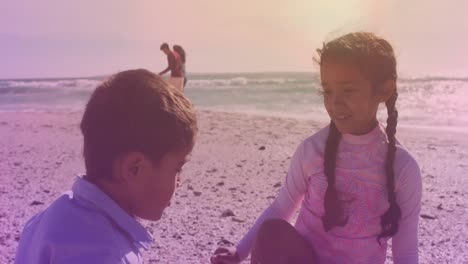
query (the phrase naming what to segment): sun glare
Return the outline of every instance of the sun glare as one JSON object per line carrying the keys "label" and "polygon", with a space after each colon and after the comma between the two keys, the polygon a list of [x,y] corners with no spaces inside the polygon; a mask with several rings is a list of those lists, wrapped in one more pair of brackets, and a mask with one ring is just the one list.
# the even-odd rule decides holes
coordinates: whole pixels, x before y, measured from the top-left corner
{"label": "sun glare", "polygon": [[302,32],[306,33],[325,34],[336,31],[347,30],[354,30],[354,28],[359,27],[367,21],[368,7],[367,0],[332,1],[319,1],[297,0],[294,5],[289,5],[288,15],[294,23]]}

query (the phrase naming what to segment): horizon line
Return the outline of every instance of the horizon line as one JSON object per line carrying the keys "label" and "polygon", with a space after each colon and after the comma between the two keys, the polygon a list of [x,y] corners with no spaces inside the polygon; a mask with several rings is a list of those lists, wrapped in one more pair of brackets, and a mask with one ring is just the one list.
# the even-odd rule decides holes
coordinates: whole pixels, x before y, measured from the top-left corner
{"label": "horizon line", "polygon": [[[276,71],[230,71],[222,72],[224,71],[214,72],[189,72],[187,76],[206,75],[210,74],[219,75],[224,75],[247,74],[249,75],[254,74],[311,74],[315,75],[320,73],[317,71],[287,71],[289,70],[279,71],[275,70]],[[63,80],[84,79],[100,79],[108,77],[119,72],[109,74],[85,75],[81,76],[70,76],[62,77],[64,76],[50,77],[16,77],[10,78],[0,77],[0,81],[14,81],[23,80],[27,81],[32,80],[55,80],[59,79]],[[400,80],[418,81],[427,79],[443,81],[444,80],[449,80],[468,81],[468,76],[450,76],[442,74],[422,74],[418,75],[414,75],[402,76],[397,79]]]}
{"label": "horizon line", "polygon": [[[117,72],[109,74],[84,75],[82,76],[62,76],[50,77],[52,76],[42,77],[0,77],[0,80],[4,81],[13,80],[41,80],[64,79],[71,79],[104,78],[115,74],[122,71],[117,71]],[[283,71],[229,71],[223,72],[225,71],[201,72],[189,72],[187,76],[193,75],[216,74],[222,75],[223,74],[263,74],[286,73],[304,73],[319,74],[315,71],[291,71],[285,70]]]}

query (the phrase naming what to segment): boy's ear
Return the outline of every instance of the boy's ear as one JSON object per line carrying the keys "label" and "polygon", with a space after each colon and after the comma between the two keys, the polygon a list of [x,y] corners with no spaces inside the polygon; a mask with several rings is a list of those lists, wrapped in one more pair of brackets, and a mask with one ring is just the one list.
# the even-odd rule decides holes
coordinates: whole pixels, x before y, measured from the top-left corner
{"label": "boy's ear", "polygon": [[120,157],[117,161],[116,167],[117,171],[116,171],[115,175],[119,181],[130,181],[141,174],[144,168],[144,163],[145,157],[142,153],[138,152],[129,152]]}
{"label": "boy's ear", "polygon": [[396,80],[386,80],[382,85],[380,90],[379,88],[379,101],[382,102],[386,102],[396,91]]}

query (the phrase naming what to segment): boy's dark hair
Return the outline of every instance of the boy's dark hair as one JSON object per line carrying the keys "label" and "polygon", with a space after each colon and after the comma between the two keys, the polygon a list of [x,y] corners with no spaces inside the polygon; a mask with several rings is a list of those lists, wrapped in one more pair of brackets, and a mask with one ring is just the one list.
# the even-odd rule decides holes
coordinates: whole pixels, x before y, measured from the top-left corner
{"label": "boy's dark hair", "polygon": [[162,45],[161,43],[160,50],[169,49],[169,45],[167,43],[163,43]]}
{"label": "boy's dark hair", "polygon": [[135,151],[143,153],[157,162],[168,152],[183,149],[192,145],[198,129],[195,111],[190,103],[181,92],[169,85],[157,75],[144,69],[122,71],[105,81],[96,88],[87,104],[81,123],[81,129],[84,139],[84,148],[83,153],[85,161],[87,177],[102,177],[108,179],[112,178],[112,166],[116,158],[128,152]]}
{"label": "boy's dark hair", "polygon": [[178,45],[174,45],[173,48],[174,51],[178,53],[181,59],[182,63],[185,63],[186,61],[186,55],[185,50],[181,47],[183,46]]}
{"label": "boy's dark hair", "polygon": [[[327,60],[332,59],[350,59],[353,64],[360,68],[364,75],[370,79],[375,90],[388,80],[396,80],[397,76],[396,67],[396,59],[391,45],[385,40],[367,32],[356,32],[350,33],[324,44],[322,49],[317,50],[319,57],[316,61],[321,65]],[[386,132],[388,140],[388,149],[385,167],[386,173],[386,183],[388,194],[389,208],[381,217],[381,232],[376,239],[380,242],[380,238],[389,237],[395,235],[398,230],[398,223],[401,217],[401,210],[396,201],[395,186],[395,176],[393,167],[396,151],[395,138],[398,114],[395,106],[398,94],[395,89],[395,93],[385,102],[388,114]],[[329,230],[335,226],[344,226],[347,222],[348,218],[344,214],[342,203],[339,199],[335,186],[335,175],[336,155],[341,135],[334,123],[330,122],[329,133],[325,148],[324,171],[327,177],[328,186],[325,195],[324,206],[325,210],[325,214],[322,219],[325,230]]]}

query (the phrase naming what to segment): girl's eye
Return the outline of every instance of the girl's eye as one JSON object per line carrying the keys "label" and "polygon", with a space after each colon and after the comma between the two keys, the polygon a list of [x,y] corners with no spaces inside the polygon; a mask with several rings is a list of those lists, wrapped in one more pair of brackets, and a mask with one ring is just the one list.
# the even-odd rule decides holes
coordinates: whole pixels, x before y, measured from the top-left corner
{"label": "girl's eye", "polygon": [[343,92],[347,94],[353,93],[357,91],[358,89],[356,87],[352,86],[346,86],[344,87],[343,88]]}

